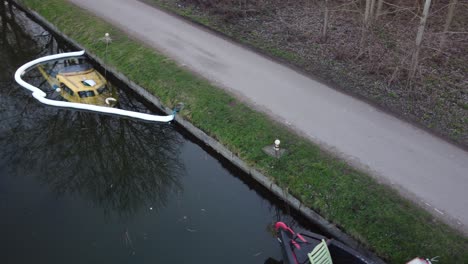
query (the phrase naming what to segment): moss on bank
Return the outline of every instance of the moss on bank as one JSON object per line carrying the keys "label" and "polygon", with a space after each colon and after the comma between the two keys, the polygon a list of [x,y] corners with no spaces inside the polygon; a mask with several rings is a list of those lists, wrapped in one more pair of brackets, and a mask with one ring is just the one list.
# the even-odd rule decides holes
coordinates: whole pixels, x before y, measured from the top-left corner
{"label": "moss on bank", "polygon": [[[22,0],[21,2],[37,12],[54,24],[63,32],[98,56],[104,57],[105,45],[98,39],[108,32],[113,36],[113,42],[109,47],[106,62],[140,85],[153,93],[167,106],[174,106],[175,102],[183,101],[187,106],[181,114],[192,123],[222,143],[252,166],[272,178],[278,185],[287,187],[292,194],[349,234],[392,263],[402,263],[416,256],[429,256],[441,255],[441,263],[468,263],[468,239],[462,237],[445,225],[437,222],[427,213],[401,198],[395,192],[376,183],[372,178],[321,152],[318,147],[271,120],[265,115],[254,111],[222,90],[214,87],[205,80],[195,76],[152,49],[132,39],[106,22],[94,17],[63,0]],[[263,154],[261,149],[278,137],[284,139],[283,144],[290,152],[279,161]]]}

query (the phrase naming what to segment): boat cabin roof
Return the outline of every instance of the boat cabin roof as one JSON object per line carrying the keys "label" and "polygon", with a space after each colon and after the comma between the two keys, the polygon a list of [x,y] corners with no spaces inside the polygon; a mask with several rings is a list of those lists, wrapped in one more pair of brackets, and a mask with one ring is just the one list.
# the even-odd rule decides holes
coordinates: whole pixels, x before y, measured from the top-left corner
{"label": "boat cabin roof", "polygon": [[90,70],[94,68],[89,64],[87,63],[82,63],[84,64],[79,64],[67,66],[60,70],[59,73],[59,74],[68,73],[78,73]]}

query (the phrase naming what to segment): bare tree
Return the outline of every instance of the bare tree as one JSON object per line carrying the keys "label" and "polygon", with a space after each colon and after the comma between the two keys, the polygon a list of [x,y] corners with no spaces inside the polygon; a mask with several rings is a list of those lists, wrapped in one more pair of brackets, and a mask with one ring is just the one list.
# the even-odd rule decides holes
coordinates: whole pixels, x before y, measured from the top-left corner
{"label": "bare tree", "polygon": [[371,14],[371,6],[372,6],[371,2],[375,1],[373,0],[366,0],[365,10],[364,15],[364,24],[366,27],[369,23]]}
{"label": "bare tree", "polygon": [[413,53],[409,77],[411,79],[413,78],[417,69],[419,61],[419,57],[420,49],[423,37],[426,24],[427,18],[429,14],[429,10],[431,5],[431,0],[426,0],[425,3],[423,12],[420,23],[418,29],[416,40],[416,45]]}
{"label": "bare tree", "polygon": [[372,9],[374,8],[375,4],[375,0],[366,0],[366,1],[363,24],[360,43],[360,50],[358,54],[358,58],[364,54],[364,50],[366,42],[366,40],[371,24],[373,12]]}
{"label": "bare tree", "polygon": [[459,0],[451,0],[450,4],[449,5],[446,21],[444,27],[440,40],[440,49],[441,51],[444,47],[447,39],[447,35],[452,21],[455,13],[455,9],[457,5],[458,1]]}
{"label": "bare tree", "polygon": [[327,37],[327,31],[329,20],[329,15],[328,0],[325,0],[324,3],[324,17],[322,33],[322,37],[323,41],[325,41]]}
{"label": "bare tree", "polygon": [[382,15],[382,10],[384,1],[382,0],[378,0],[376,13],[375,17],[378,18]]}
{"label": "bare tree", "polygon": [[370,21],[374,20],[375,10],[375,8],[376,0],[370,0],[370,6],[369,15],[369,19]]}

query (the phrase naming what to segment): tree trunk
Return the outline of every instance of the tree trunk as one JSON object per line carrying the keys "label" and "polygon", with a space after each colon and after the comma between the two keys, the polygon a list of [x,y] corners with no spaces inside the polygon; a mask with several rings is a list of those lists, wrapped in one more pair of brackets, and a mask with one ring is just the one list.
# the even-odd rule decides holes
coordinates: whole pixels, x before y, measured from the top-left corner
{"label": "tree trunk", "polygon": [[431,3],[431,0],[425,0],[425,3],[423,12],[419,26],[416,39],[416,44],[414,52],[412,57],[412,61],[411,65],[409,78],[412,79],[414,76],[418,66],[419,58],[419,54],[422,41],[425,28],[428,15],[429,15],[429,11]]}
{"label": "tree trunk", "polygon": [[375,4],[376,0],[370,0],[371,3],[370,4],[369,19],[369,21],[373,21],[374,20],[375,8]]}
{"label": "tree trunk", "polygon": [[371,17],[371,9],[372,3],[370,3],[376,1],[374,0],[366,0],[366,4],[365,8],[363,25],[361,33],[360,48],[357,58],[358,58],[364,54],[364,50],[369,29],[370,25]]}
{"label": "tree trunk", "polygon": [[376,14],[376,18],[380,17],[382,13],[382,10],[384,1],[382,0],[378,0]]}
{"label": "tree trunk", "polygon": [[420,3],[424,0],[415,0],[414,5],[417,10],[417,14],[418,14],[420,13],[421,5]]}
{"label": "tree trunk", "polygon": [[328,22],[329,18],[328,0],[325,0],[324,13],[324,19],[322,33],[322,40],[325,41],[327,37]]}
{"label": "tree trunk", "polygon": [[369,21],[370,17],[371,1],[373,0],[366,0],[366,3],[364,17],[364,22],[365,26],[367,26]]}
{"label": "tree trunk", "polygon": [[458,2],[458,0],[451,0],[448,11],[445,25],[441,36],[440,43],[440,50],[443,50],[444,47],[447,39],[447,32],[448,32],[452,21],[454,16],[456,6]]}

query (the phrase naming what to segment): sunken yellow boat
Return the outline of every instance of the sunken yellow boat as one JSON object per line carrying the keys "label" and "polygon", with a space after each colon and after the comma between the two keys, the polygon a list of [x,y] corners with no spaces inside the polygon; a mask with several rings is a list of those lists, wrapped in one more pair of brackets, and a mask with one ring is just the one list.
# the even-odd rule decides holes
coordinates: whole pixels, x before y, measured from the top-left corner
{"label": "sunken yellow boat", "polygon": [[[171,122],[184,105],[179,103],[173,110],[171,114],[165,115],[156,115],[148,113],[143,113],[121,109],[114,107],[117,102],[117,93],[107,82],[104,77],[90,66],[83,63],[84,50],[79,51],[48,55],[26,63],[18,68],[14,75],[15,81],[24,88],[32,92],[32,96],[40,102],[47,105],[75,109],[90,111],[139,119],[152,122]],[[27,71],[36,67],[49,83],[54,91],[60,92],[60,96],[67,100],[58,100],[47,98],[48,93],[22,79]],[[63,64],[59,64],[58,60],[65,60]],[[56,66],[63,66],[58,70],[54,70]],[[50,65],[53,63],[52,67],[45,68]]]}
{"label": "sunken yellow boat", "polygon": [[88,63],[76,63],[64,67],[54,74],[48,74],[48,73],[43,65],[38,65],[38,69],[47,81],[55,91],[59,92],[64,99],[70,102],[112,107],[116,105],[117,101],[117,92],[111,86],[103,76]]}

